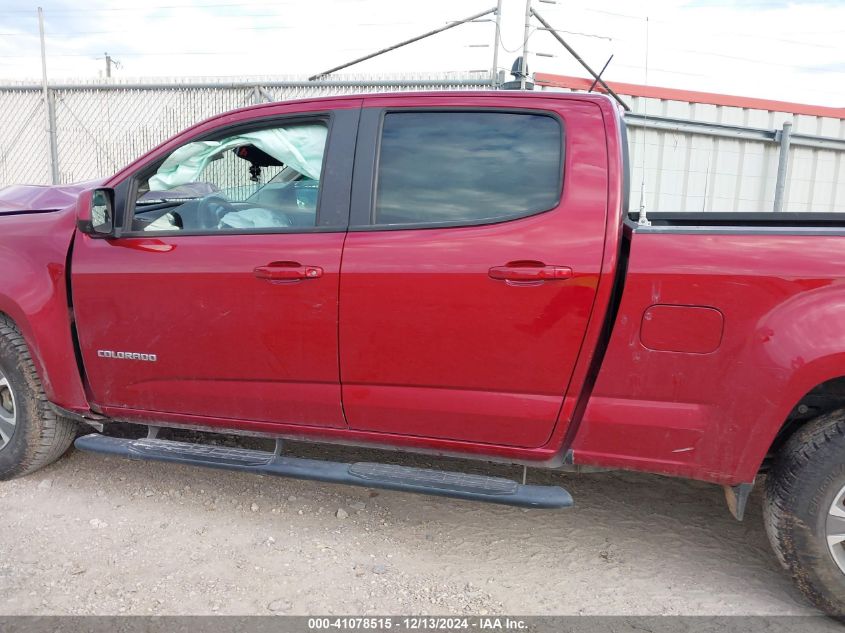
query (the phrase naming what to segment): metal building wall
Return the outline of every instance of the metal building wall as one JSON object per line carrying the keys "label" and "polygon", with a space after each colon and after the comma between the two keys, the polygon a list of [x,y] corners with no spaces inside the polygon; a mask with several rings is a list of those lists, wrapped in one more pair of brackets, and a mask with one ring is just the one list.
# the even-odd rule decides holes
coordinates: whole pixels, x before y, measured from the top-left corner
{"label": "metal building wall", "polygon": [[[640,207],[640,192],[643,188],[646,210],[733,211],[768,211],[773,209],[779,150],[778,143],[663,131],[634,127],[631,132],[632,208]],[[707,104],[629,97],[632,110],[638,114],[688,119],[708,123],[725,123],[755,128],[782,129],[784,121],[791,121],[793,133],[832,137],[845,140],[845,119],[839,119]],[[786,181],[784,211],[845,211],[845,162],[842,151],[796,146],[789,149],[789,169]]]}
{"label": "metal building wall", "polygon": [[[792,134],[819,137],[817,145],[825,145],[824,138],[840,140],[827,148],[795,143],[789,149],[783,211],[845,212],[845,117],[796,114],[792,112],[638,96],[620,90],[618,85],[610,84],[631,107],[633,115],[629,127],[632,173],[632,210],[638,209],[643,200],[646,211],[769,211],[773,209],[780,148],[775,135],[787,121],[792,122]],[[719,124],[772,132],[769,140],[756,140],[751,133],[744,138],[710,134],[704,125],[698,126],[698,132],[657,129],[653,124],[663,118],[680,119],[703,124]],[[543,87],[547,90],[575,90],[560,85]],[[834,108],[819,108],[822,112]],[[812,106],[801,109],[812,111]]]}

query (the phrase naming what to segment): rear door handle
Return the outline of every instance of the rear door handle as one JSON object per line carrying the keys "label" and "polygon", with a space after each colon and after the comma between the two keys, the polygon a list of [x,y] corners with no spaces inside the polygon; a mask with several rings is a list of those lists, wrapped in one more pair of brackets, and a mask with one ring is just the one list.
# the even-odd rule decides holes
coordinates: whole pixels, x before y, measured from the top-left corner
{"label": "rear door handle", "polygon": [[504,266],[493,267],[489,269],[489,276],[493,279],[514,282],[538,282],[570,279],[574,275],[571,267],[546,265],[540,262],[531,262],[511,262]]}
{"label": "rear door handle", "polygon": [[265,266],[256,267],[253,272],[255,277],[259,279],[274,281],[293,281],[320,278],[323,274],[323,269],[318,266],[303,265],[297,262],[273,262]]}

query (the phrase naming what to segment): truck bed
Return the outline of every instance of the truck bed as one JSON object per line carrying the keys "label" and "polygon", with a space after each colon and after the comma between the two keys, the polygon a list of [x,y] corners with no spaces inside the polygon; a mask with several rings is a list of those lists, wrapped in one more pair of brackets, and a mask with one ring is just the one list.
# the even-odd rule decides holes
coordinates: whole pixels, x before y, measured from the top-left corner
{"label": "truck bed", "polygon": [[[840,273],[845,267],[845,216],[833,213],[716,213],[648,212],[649,225],[640,225],[630,215],[625,218],[624,234],[627,251],[623,291],[601,367],[572,447],[576,464],[628,467],[646,460],[665,474],[681,474],[729,484],[753,480],[779,426],[790,417],[795,404],[816,388],[840,373],[845,365],[843,324],[845,288]],[[845,405],[837,395],[835,406]]]}
{"label": "truck bed", "polygon": [[670,211],[666,212],[648,212],[647,216],[652,227],[641,227],[637,225],[639,212],[628,213],[628,222],[640,228],[656,230],[667,227],[699,227],[715,229],[722,228],[726,229],[748,227],[755,229],[801,229],[822,228],[845,229],[845,214],[830,212],[700,212]]}

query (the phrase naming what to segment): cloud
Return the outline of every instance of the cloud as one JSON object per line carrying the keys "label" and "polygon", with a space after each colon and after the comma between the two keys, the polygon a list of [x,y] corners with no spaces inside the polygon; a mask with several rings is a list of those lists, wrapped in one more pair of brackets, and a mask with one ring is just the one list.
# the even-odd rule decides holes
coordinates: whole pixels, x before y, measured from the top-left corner
{"label": "cloud", "polygon": [[805,67],[807,71],[817,73],[836,73],[845,74],[845,60],[840,62],[834,62],[813,66]]}
{"label": "cloud", "polygon": [[791,7],[802,6],[833,6],[841,6],[841,0],[812,0],[808,1],[796,0],[692,0],[682,5],[689,8],[718,8],[742,11],[761,11],[787,9]]}
{"label": "cloud", "polygon": [[[226,0],[44,0],[49,77],[96,79],[104,68],[103,55],[106,50],[122,63],[117,77],[254,76],[310,75],[487,8],[494,0],[427,0],[425,9],[409,17],[406,3],[389,0],[254,0],[247,4]],[[604,78],[611,80],[768,98],[839,105],[845,101],[845,74],[839,62],[845,14],[845,1],[791,2],[784,0],[709,1],[703,0],[652,0],[647,3],[632,3],[628,0],[568,0],[557,5],[535,3],[538,10],[554,27],[566,29],[564,36],[590,65],[599,68],[614,54]],[[350,68],[347,73],[400,73],[483,70],[492,66],[493,23],[490,19],[456,28]],[[31,0],[4,0],[0,9],[0,79],[39,79],[40,57],[36,17]],[[586,76],[586,71],[545,31],[531,30],[529,63],[531,71]],[[504,1],[499,66],[508,69],[521,48],[525,5],[519,0]]]}

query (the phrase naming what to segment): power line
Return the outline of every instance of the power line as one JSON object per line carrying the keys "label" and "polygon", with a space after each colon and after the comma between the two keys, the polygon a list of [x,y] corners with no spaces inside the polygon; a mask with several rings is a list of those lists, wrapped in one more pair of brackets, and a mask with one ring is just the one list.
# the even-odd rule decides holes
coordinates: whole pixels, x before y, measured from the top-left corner
{"label": "power line", "polygon": [[[505,46],[500,33],[499,40],[499,44],[503,50],[509,53],[514,53],[522,49],[523,43],[524,42],[520,42],[517,47],[511,49]],[[530,39],[539,29],[539,27],[534,27],[531,31],[526,39],[526,41]]]}
{"label": "power line", "polygon": [[[149,5],[130,7],[111,7],[76,9],[49,9],[50,14],[85,14],[105,12],[120,12],[165,9],[178,9],[182,8],[193,9],[224,8],[231,7],[235,8],[239,7],[243,8],[243,3],[222,3],[220,4],[193,4]],[[6,11],[0,11],[0,15],[11,14],[31,14],[32,10],[10,10]],[[289,0],[280,0],[272,3],[275,5],[285,5],[298,4]]]}
{"label": "power line", "polygon": [[[137,58],[187,55],[194,56],[253,56],[255,52],[242,50],[234,51],[204,51],[185,50],[181,51],[164,51],[144,53],[140,52],[120,52],[110,53],[114,57],[133,57]],[[59,53],[51,54],[49,58],[81,58],[102,59],[102,55],[92,51],[92,53]],[[16,54],[14,55],[0,55],[0,59],[34,59],[40,57],[35,54],[20,55]],[[333,49],[340,51],[350,51],[371,50],[370,48],[350,47],[345,48]]]}
{"label": "power line", "polygon": [[607,36],[585,32],[564,30],[562,29],[545,29],[545,28],[541,30],[549,31],[553,31],[557,33],[562,33],[575,36],[609,41],[612,42],[614,38]]}
{"label": "power line", "polygon": [[[287,23],[283,25],[251,26],[237,26],[221,25],[220,30],[283,30],[300,29],[309,25],[302,23],[298,24],[292,23],[284,16],[277,13],[271,14],[246,14],[218,16],[227,20],[243,17],[274,17],[286,19]],[[421,22],[403,22],[361,23],[321,23],[325,26],[331,26],[347,28],[371,28],[395,26],[420,26]],[[137,33],[137,30],[120,29],[120,30],[78,31],[51,31],[47,34],[51,37],[70,37],[84,35],[103,35],[133,33]],[[23,31],[15,31],[13,32],[0,32],[0,36],[9,37],[36,37],[36,34]],[[175,20],[170,16],[145,16],[143,20]],[[441,25],[442,21],[428,23],[432,25]],[[477,21],[472,23],[476,24],[481,22]]]}
{"label": "power line", "polygon": [[[718,37],[722,36],[750,38],[785,43],[790,43],[809,47],[830,49],[839,47],[833,45],[821,44],[814,42],[792,39],[775,37],[747,32],[735,32],[721,31],[713,35]],[[575,7],[576,10],[640,21],[645,21],[647,16],[641,16],[598,9]],[[691,24],[689,20],[670,20],[649,18],[649,22],[670,26],[676,29],[682,29],[687,27]],[[834,35],[845,33],[845,31],[830,31],[826,32],[806,32],[807,34]],[[694,26],[691,30],[698,30]]]}
{"label": "power line", "polygon": [[[649,72],[656,72],[664,74],[669,74],[681,76],[698,77],[707,78],[715,76],[699,73],[695,73],[658,68],[649,65]],[[628,68],[641,70],[645,68],[645,64],[629,64],[619,63],[613,65],[616,67]]]}
{"label": "power line", "polygon": [[[741,61],[754,64],[780,68],[788,68],[796,70],[807,70],[811,67],[792,64],[787,64],[735,55],[731,55],[709,51],[658,45],[657,48],[662,51],[677,52],[681,52],[699,56],[710,57],[717,57],[737,61]],[[625,38],[622,39],[612,38],[616,42],[635,44],[640,42]]]}
{"label": "power line", "polygon": [[[114,34],[137,33],[137,30],[109,30],[105,31],[84,31],[62,32],[49,32],[50,38],[59,37],[67,38],[85,35],[109,35]],[[284,30],[298,28],[290,25],[280,25],[277,26],[241,27],[221,26],[221,30],[229,31],[234,30]],[[23,33],[0,33],[0,36],[16,36],[35,37],[35,34]]]}
{"label": "power line", "polygon": [[[154,57],[174,55],[182,55],[201,56],[208,55],[227,56],[242,55],[251,56],[255,53],[251,51],[234,51],[230,52],[222,51],[166,51],[168,52],[145,53],[136,53],[124,52],[114,53],[115,56],[126,57]],[[98,59],[95,53],[60,53],[56,54],[51,54],[49,58],[85,58]],[[37,58],[39,55],[0,55],[1,59],[30,59]]]}
{"label": "power line", "polygon": [[[49,32],[50,37],[72,37],[84,35],[109,35],[114,34],[137,33],[139,30],[125,30],[85,31],[53,31]],[[286,30],[302,28],[302,25],[288,24],[282,25],[258,26],[245,26],[241,27],[235,26],[221,25],[220,30],[224,30],[228,31],[235,30],[253,30],[257,31],[266,30]],[[394,23],[366,24],[336,24],[327,26],[335,26],[347,28],[352,27],[361,27],[365,28],[394,26],[401,25],[410,25],[415,23],[401,22]],[[36,37],[37,35],[33,33],[21,32],[0,32],[0,36],[17,37]],[[220,16],[223,17],[232,17],[230,16]]]}

